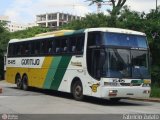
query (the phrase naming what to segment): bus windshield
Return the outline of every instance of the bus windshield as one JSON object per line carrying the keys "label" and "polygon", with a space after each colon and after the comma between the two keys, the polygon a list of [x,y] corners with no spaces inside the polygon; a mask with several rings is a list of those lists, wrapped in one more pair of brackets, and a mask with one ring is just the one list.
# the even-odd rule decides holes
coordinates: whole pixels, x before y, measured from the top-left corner
{"label": "bus windshield", "polygon": [[145,36],[134,35],[128,34],[113,33],[105,32],[107,33],[103,33],[103,37],[102,44],[105,45],[119,46],[123,46],[135,48],[147,48],[147,44],[146,40],[147,41]]}
{"label": "bus windshield", "polygon": [[[90,32],[88,36],[88,43],[87,56],[88,54],[87,60],[88,70],[91,75],[95,78],[103,77],[112,78],[123,78],[144,79],[150,79],[149,55],[149,51],[146,36],[129,34],[120,33],[104,32]],[[101,56],[98,55],[102,52],[99,51],[105,51],[105,61],[101,62]],[[92,61],[92,66],[90,65],[90,61]],[[100,68],[97,67],[100,66]]]}
{"label": "bus windshield", "polygon": [[132,76],[135,78],[141,78],[139,77],[146,78],[150,78],[149,69],[149,59],[148,52],[146,51],[142,51],[132,50],[131,53],[132,57],[131,55],[132,67]]}
{"label": "bus windshield", "polygon": [[123,49],[105,48],[106,56],[105,64],[103,65],[102,72],[102,77],[117,78],[150,78],[149,70],[148,53],[147,51],[131,50]]}

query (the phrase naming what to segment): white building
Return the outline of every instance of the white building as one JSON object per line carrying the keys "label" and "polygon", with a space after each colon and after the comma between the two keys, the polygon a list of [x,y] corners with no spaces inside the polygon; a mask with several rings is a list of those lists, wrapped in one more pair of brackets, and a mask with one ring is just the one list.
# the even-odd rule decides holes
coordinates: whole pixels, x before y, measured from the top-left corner
{"label": "white building", "polygon": [[9,17],[7,16],[0,16],[0,22],[10,22],[9,19]]}
{"label": "white building", "polygon": [[48,27],[57,29],[58,28],[62,25],[67,23],[73,20],[79,19],[83,18],[82,17],[69,14],[57,12],[55,13],[49,13],[38,15],[36,17],[36,23],[40,26],[44,27]]}
{"label": "white building", "polygon": [[6,28],[11,32],[19,31],[20,30],[24,30],[30,27],[37,26],[37,24],[35,23],[28,23],[27,25],[19,23],[13,22],[10,21],[8,16],[0,16],[0,21],[2,22],[6,22],[7,24],[6,23]]}
{"label": "white building", "polygon": [[13,32],[21,30],[25,30],[27,27],[25,25],[13,22],[11,22],[6,25],[7,29],[11,32]]}

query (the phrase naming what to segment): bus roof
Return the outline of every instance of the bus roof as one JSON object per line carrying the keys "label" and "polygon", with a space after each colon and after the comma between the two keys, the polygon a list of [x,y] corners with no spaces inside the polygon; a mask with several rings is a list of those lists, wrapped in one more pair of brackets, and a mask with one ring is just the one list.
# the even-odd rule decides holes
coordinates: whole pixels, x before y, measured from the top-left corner
{"label": "bus roof", "polygon": [[145,33],[132,30],[125,29],[119,28],[112,28],[106,27],[108,28],[104,27],[100,27],[102,28],[90,28],[89,27],[88,32],[95,31],[109,32],[115,33],[119,33],[128,34],[137,35],[146,36],[146,34]]}
{"label": "bus roof", "polygon": [[137,35],[146,36],[145,33],[140,32],[131,30],[124,29],[118,28],[112,28],[102,27],[104,28],[100,27],[102,28],[91,28],[76,30],[63,30],[51,32],[44,33],[36,35],[35,37],[22,39],[13,39],[8,42],[11,43],[18,42],[27,41],[39,39],[48,38],[59,36],[71,35],[83,33],[88,32],[99,31],[106,32],[119,33],[128,34]]}

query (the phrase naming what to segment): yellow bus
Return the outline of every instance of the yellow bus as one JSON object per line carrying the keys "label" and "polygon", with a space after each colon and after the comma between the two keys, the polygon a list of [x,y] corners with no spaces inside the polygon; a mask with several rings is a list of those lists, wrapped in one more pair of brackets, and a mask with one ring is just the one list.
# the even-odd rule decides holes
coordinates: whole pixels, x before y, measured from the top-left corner
{"label": "yellow bus", "polygon": [[150,85],[151,83],[149,58],[150,58],[149,48],[147,42],[146,35],[143,33],[135,31],[117,28],[87,28],[89,29],[60,31],[41,35],[32,38],[22,39],[16,39],[10,40],[8,44],[6,76],[9,83],[17,84],[17,88],[27,90],[30,86],[45,89],[49,89],[71,93],[72,93],[76,100],[83,100],[84,95],[107,99],[115,100],[119,100],[122,98],[142,98],[149,97],[150,93]]}

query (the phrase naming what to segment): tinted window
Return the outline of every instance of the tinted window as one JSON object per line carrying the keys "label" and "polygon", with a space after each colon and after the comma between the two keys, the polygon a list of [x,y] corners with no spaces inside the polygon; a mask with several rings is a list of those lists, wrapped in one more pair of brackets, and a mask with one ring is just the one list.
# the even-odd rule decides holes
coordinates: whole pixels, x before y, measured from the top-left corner
{"label": "tinted window", "polygon": [[40,53],[40,41],[31,41],[29,42],[30,54],[33,55],[39,55]]}
{"label": "tinted window", "polygon": [[40,54],[45,54],[46,52],[46,41],[45,40],[41,40],[40,45],[41,51],[40,49]]}
{"label": "tinted window", "polygon": [[131,35],[126,34],[112,33],[104,33],[103,38],[103,42],[102,44],[106,45],[121,46],[135,47],[138,48],[147,48],[147,41],[145,36]]}
{"label": "tinted window", "polygon": [[148,53],[149,52],[143,51],[132,50],[131,52],[132,56],[132,73],[134,78],[150,78],[149,68]]}
{"label": "tinted window", "polygon": [[27,56],[35,56],[53,55],[76,54],[81,54],[83,53],[84,45],[84,33],[83,35],[67,36],[63,36],[52,38],[48,38],[36,40],[28,41],[24,42],[20,42],[9,44],[8,51],[8,56]]}
{"label": "tinted window", "polygon": [[14,54],[14,46],[11,42],[11,44],[9,44],[8,49],[8,57],[11,56],[15,55]]}
{"label": "tinted window", "polygon": [[14,50],[15,50],[15,54],[13,55],[17,55],[15,56],[21,55],[20,43],[15,43]]}
{"label": "tinted window", "polygon": [[77,46],[77,52],[83,52],[84,50],[84,36],[78,36],[77,39],[76,48]]}
{"label": "tinted window", "polygon": [[34,54],[40,54],[40,41],[35,41],[35,42],[34,46],[35,44],[34,49]]}
{"label": "tinted window", "polygon": [[70,45],[69,50],[71,53],[76,53],[77,49],[76,48],[76,44],[77,42],[76,37],[72,37],[71,36],[70,41],[69,47]]}
{"label": "tinted window", "polygon": [[55,52],[56,54],[61,53],[62,49],[61,46],[61,42],[60,38],[56,38],[54,44],[55,42]]}
{"label": "tinted window", "polygon": [[62,52],[67,53],[69,52],[69,45],[70,39],[68,38],[64,38],[62,39],[61,40],[61,46]]}
{"label": "tinted window", "polygon": [[100,44],[102,40],[101,36],[101,32],[89,32],[88,35],[88,46],[95,46],[100,45]]}

